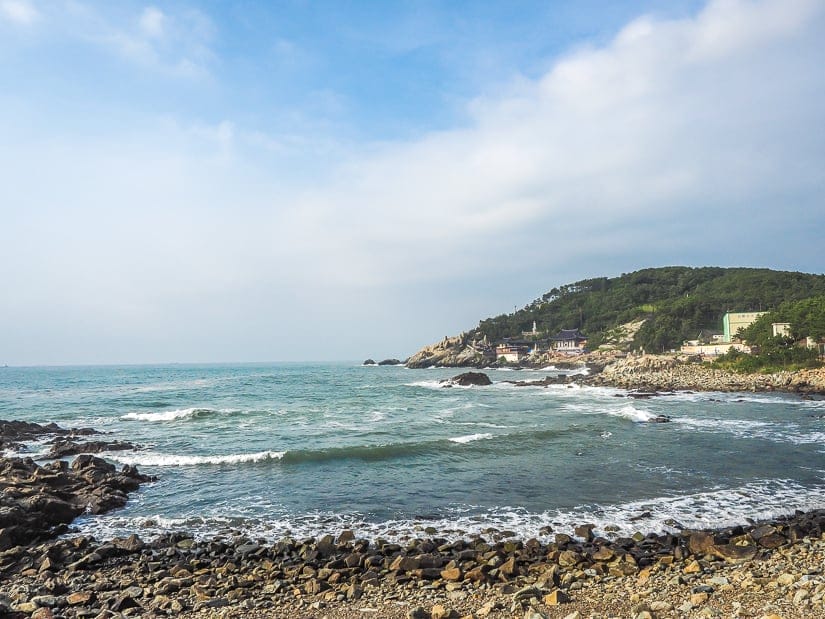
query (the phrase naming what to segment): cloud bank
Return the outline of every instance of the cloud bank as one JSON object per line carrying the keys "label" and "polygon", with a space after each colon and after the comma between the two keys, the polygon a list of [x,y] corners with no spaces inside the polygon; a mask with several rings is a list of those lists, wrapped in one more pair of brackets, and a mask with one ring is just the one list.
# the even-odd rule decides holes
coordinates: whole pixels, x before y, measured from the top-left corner
{"label": "cloud bank", "polygon": [[[606,46],[573,49],[536,80],[517,75],[503,91],[467,102],[464,126],[402,142],[358,144],[309,136],[270,136],[231,117],[213,126],[162,118],[114,136],[31,135],[0,150],[4,181],[0,196],[8,225],[0,232],[5,254],[0,272],[15,292],[0,305],[0,319],[22,327],[5,342],[12,357],[33,361],[342,358],[410,353],[415,347],[572,279],[662,264],[743,264],[822,271],[819,246],[825,225],[825,105],[825,5],[814,0],[716,0],[690,19],[666,20],[643,16],[626,25]],[[159,9],[147,8],[134,26],[144,45],[168,35],[169,21]],[[137,47],[135,53],[151,60],[153,47]]]}

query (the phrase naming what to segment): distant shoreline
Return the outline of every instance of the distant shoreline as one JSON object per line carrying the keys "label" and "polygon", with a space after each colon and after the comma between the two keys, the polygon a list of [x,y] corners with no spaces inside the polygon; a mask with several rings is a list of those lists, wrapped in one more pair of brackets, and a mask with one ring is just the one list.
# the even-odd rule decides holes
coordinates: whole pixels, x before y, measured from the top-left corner
{"label": "distant shoreline", "polygon": [[[763,374],[758,373],[742,374],[714,368],[705,363],[693,361],[683,356],[665,355],[616,356],[596,355],[590,354],[576,358],[544,359],[540,362],[511,367],[515,369],[539,370],[551,367],[561,370],[584,368],[589,370],[588,375],[577,375],[551,382],[573,382],[591,386],[607,386],[630,390],[659,391],[780,392],[793,393],[805,396],[825,395],[825,367],[821,368]],[[466,366],[444,365],[432,365],[444,369],[457,369],[494,370],[503,368],[472,365]]]}

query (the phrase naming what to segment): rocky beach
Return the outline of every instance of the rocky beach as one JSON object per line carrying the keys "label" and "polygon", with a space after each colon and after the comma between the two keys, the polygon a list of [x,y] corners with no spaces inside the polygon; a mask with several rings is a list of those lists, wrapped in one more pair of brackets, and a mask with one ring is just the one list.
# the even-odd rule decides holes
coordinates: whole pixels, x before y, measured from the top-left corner
{"label": "rocky beach", "polygon": [[519,364],[500,364],[481,353],[466,336],[455,336],[425,347],[407,360],[407,366],[414,369],[434,367],[485,369],[503,367],[513,369],[564,369],[579,368],[587,371],[585,375],[572,375],[569,380],[595,386],[607,386],[636,390],[659,391],[780,392],[806,394],[825,394],[825,368],[820,368],[770,373],[738,373],[715,368],[699,356],[676,354],[638,354],[615,351],[597,351],[576,355],[569,355],[551,351],[525,357]]}
{"label": "rocky beach", "polygon": [[786,392],[806,395],[825,394],[825,368],[820,368],[764,374],[743,374],[716,369],[707,364],[690,357],[669,355],[632,355],[605,363],[603,359],[585,360],[585,364],[591,362],[596,371],[585,380],[587,384],[599,386],[605,385],[627,389],[670,391],[766,392]]}
{"label": "rocky beach", "polygon": [[443,619],[447,617],[711,617],[825,617],[825,577],[821,571],[825,556],[825,510],[797,514],[775,520],[712,531],[685,530],[670,534],[643,533],[645,514],[639,514],[639,532],[630,537],[617,537],[585,523],[576,528],[576,535],[556,534],[551,542],[515,539],[511,532],[496,530],[462,540],[414,539],[404,544],[357,538],[348,530],[313,539],[285,539],[272,543],[236,536],[195,539],[182,530],[146,542],[136,535],[108,540],[54,535],[65,531],[79,505],[96,511],[117,507],[125,497],[123,492],[149,480],[133,470],[117,473],[93,456],[79,456],[70,467],[52,464],[41,467],[27,460],[3,459],[0,480],[3,487],[0,610],[7,617],[51,618],[140,616],[243,617],[398,617],[420,619]]}
{"label": "rocky beach", "polygon": [[[789,618],[825,617],[825,509],[790,510],[766,496],[755,511],[786,516],[743,521],[721,528],[686,526],[676,520],[661,522],[640,506],[622,528],[603,518],[595,524],[582,515],[572,529],[546,524],[533,538],[498,525],[454,530],[447,536],[436,526],[369,536],[344,526],[329,526],[309,536],[283,535],[274,540],[225,526],[207,533],[173,526],[160,533],[137,526],[122,536],[95,536],[75,527],[80,516],[88,522],[116,511],[171,472],[165,468],[158,477],[143,474],[134,464],[113,465],[113,456],[145,453],[144,446],[98,429],[21,421],[0,421],[0,488],[0,615],[14,618],[137,617],[376,617],[424,619],[503,617],[546,618],[776,617]],[[740,375],[723,372],[684,357],[592,355],[585,358],[548,360],[563,371],[499,373],[492,380],[485,372],[469,371],[425,384],[435,398],[499,393],[503,403],[524,393],[554,392],[558,398],[573,387],[612,387],[619,391],[602,393],[602,400],[671,401],[656,396],[688,391],[752,393],[778,391],[814,399],[825,392],[823,370],[767,375]],[[165,423],[189,423],[215,414],[196,410],[146,414]],[[628,411],[625,405],[613,411],[647,425],[675,421],[669,415]],[[39,446],[36,458],[14,456],[33,442]],[[402,377],[408,369],[364,369],[359,378],[381,370]],[[459,436],[456,445],[490,435]]]}
{"label": "rocky beach", "polygon": [[[184,529],[145,540],[138,535],[104,540],[72,533],[71,522],[81,514],[99,514],[124,506],[128,494],[155,480],[126,465],[121,470],[88,452],[122,448],[121,443],[102,440],[96,431],[22,422],[0,422],[4,447],[37,438],[51,442],[50,461],[39,465],[29,458],[0,458],[0,615],[14,618],[99,617],[378,617],[424,619],[503,617],[545,618],[628,617],[639,619],[663,617],[825,617],[825,510],[798,512],[784,517],[714,530],[689,530],[672,521],[669,533],[647,531],[647,513],[637,514],[638,532],[623,537],[612,527],[580,523],[571,535],[544,528],[541,539],[521,539],[511,531],[492,528],[456,539],[439,538],[435,529],[402,541],[358,538],[351,530],[329,530],[329,534],[305,539],[285,538],[272,542],[231,532],[196,538]],[[658,367],[648,358],[619,376],[638,375],[638,365],[662,373],[644,383],[647,388],[673,388],[673,367]],[[71,463],[56,457],[79,453]],[[484,384],[475,373],[468,378]]]}

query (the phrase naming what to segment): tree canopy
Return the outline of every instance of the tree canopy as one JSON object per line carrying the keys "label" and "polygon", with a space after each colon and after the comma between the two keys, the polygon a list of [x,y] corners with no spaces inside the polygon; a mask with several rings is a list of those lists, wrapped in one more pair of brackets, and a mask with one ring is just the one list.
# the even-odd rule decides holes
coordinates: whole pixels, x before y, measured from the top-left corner
{"label": "tree canopy", "polygon": [[678,347],[685,339],[695,339],[701,330],[721,331],[722,316],[729,311],[769,311],[789,318],[767,322],[791,322],[795,333],[817,337],[825,337],[825,315],[821,312],[825,301],[825,275],[748,268],[692,267],[663,267],[642,270],[612,278],[600,277],[555,287],[520,310],[480,321],[473,335],[486,335],[491,342],[507,337],[518,337],[522,332],[531,330],[534,320],[539,331],[551,335],[562,329],[579,328],[588,336],[591,348],[601,343],[609,331],[619,325],[643,318],[645,322],[635,336],[633,347],[653,352]]}

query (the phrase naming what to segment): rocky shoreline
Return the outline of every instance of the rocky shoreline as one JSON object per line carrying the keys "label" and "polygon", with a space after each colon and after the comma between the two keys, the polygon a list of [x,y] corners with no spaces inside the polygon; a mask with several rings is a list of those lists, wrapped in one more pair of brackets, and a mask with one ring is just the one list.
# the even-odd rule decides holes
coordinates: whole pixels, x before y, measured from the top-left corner
{"label": "rocky shoreline", "polygon": [[737,392],[786,392],[807,395],[825,394],[825,368],[781,372],[770,374],[742,374],[720,370],[686,357],[658,355],[645,355],[636,357],[631,356],[608,363],[584,381],[588,384],[598,386],[608,386],[630,389],[653,391],[677,391],[681,390]]}
{"label": "rocky shoreline", "polygon": [[[0,552],[0,614],[9,617],[115,617],[119,616],[326,617],[374,616],[431,619],[450,617],[577,617],[762,616],[747,613],[777,610],[783,618],[824,616],[825,581],[821,568],[825,553],[825,509],[757,523],[714,531],[684,531],[672,534],[640,534],[614,539],[586,524],[576,527],[576,537],[557,533],[551,542],[515,539],[508,531],[494,531],[464,540],[423,539],[401,544],[380,540],[356,539],[350,531],[304,540],[284,539],[272,544],[239,536],[197,541],[184,532],[172,533],[146,543],[137,536],[100,542],[86,536],[15,545]],[[1,480],[8,484],[6,471],[18,469],[20,460],[5,460]],[[35,475],[27,485],[34,493],[46,487]]]}
{"label": "rocky shoreline", "polygon": [[[60,459],[41,466],[26,458],[0,457],[0,616],[43,619],[62,617],[316,617],[340,618],[369,616],[426,619],[500,617],[631,617],[635,618],[760,616],[801,617],[825,616],[825,510],[801,512],[775,520],[710,531],[644,532],[640,513],[640,532],[623,538],[607,526],[603,532],[583,522],[572,536],[543,529],[541,539],[519,539],[511,532],[492,529],[457,540],[439,539],[435,530],[426,532],[432,537],[404,542],[358,539],[348,530],[312,539],[283,539],[273,543],[236,534],[210,539],[194,539],[183,530],[146,541],[136,536],[99,541],[87,536],[60,536],[80,513],[101,513],[125,505],[127,493],[152,480],[128,466],[119,471],[99,458],[82,453],[70,464]],[[28,424],[25,436],[67,436],[61,428]],[[0,422],[3,439],[11,443],[25,435],[15,422]]]}
{"label": "rocky shoreline", "polygon": [[[825,367],[794,371],[786,371],[770,374],[742,374],[718,369],[693,357],[681,355],[625,355],[595,353],[576,357],[572,361],[570,356],[542,359],[541,363],[526,362],[516,369],[587,370],[580,374],[559,374],[538,380],[510,380],[504,381],[520,386],[547,386],[553,384],[575,383],[593,386],[604,386],[644,392],[700,391],[739,392],[783,392],[804,395],[825,395]],[[436,367],[463,367],[475,369],[486,368],[472,363],[465,366],[441,365]]]}

